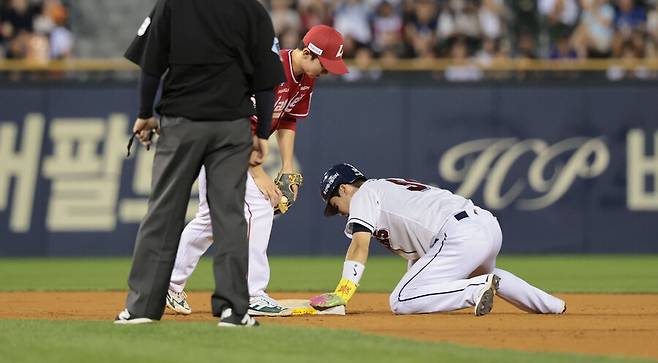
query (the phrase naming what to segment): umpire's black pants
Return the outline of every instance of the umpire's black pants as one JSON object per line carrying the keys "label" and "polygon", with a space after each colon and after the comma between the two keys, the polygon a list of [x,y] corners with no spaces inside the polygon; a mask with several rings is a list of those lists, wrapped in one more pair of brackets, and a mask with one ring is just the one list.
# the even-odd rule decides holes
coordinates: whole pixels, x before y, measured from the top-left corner
{"label": "umpire's black pants", "polygon": [[193,122],[184,118],[164,116],[161,120],[160,136],[157,142],[152,174],[152,188],[147,211],[138,231],[128,283],[129,291],[126,301],[126,307],[133,316],[160,319],[164,311],[165,300],[181,234],[192,185],[200,171],[201,166],[205,164],[207,179],[207,200],[209,204],[216,249],[214,260],[215,290],[211,299],[213,315],[219,316],[224,308],[231,307],[237,315],[246,314],[248,307],[247,270],[248,266],[248,243],[246,222],[244,216],[244,201],[247,169],[252,143],[252,137],[249,119],[219,122]]}

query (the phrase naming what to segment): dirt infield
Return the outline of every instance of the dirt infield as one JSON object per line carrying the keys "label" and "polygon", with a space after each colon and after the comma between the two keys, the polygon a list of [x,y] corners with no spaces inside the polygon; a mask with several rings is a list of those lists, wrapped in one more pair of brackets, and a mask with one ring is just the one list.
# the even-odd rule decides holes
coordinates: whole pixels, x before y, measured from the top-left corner
{"label": "dirt infield", "polygon": [[[354,329],[369,333],[410,338],[427,341],[441,341],[481,347],[500,348],[528,351],[561,352],[648,358],[658,359],[658,295],[623,295],[585,294],[557,295],[568,301],[568,313],[561,316],[528,314],[520,311],[500,299],[496,300],[493,312],[487,316],[475,318],[470,310],[444,314],[430,314],[410,316],[393,316],[388,309],[388,294],[358,293],[350,303],[347,316],[304,316],[269,318],[259,318],[263,324],[273,324]],[[0,294],[0,319],[96,320],[110,320],[123,306],[125,292],[12,292]],[[164,320],[195,321],[215,321],[210,314],[209,292],[189,294],[189,301],[195,313],[188,317],[165,315]],[[288,293],[272,294],[276,298],[308,298],[310,294]]]}

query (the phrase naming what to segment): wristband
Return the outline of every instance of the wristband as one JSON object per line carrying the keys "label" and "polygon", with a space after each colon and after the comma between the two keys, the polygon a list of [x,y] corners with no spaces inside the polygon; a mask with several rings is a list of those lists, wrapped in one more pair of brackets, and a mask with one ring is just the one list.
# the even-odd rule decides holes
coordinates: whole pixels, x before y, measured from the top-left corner
{"label": "wristband", "polygon": [[352,282],[358,286],[359,282],[363,275],[365,267],[362,263],[356,261],[346,260],[344,264],[342,275],[342,279],[348,280]]}
{"label": "wristband", "polygon": [[356,291],[357,287],[355,283],[349,280],[345,279],[341,279],[339,283],[334,292],[334,294],[341,298],[345,305],[349,301]]}

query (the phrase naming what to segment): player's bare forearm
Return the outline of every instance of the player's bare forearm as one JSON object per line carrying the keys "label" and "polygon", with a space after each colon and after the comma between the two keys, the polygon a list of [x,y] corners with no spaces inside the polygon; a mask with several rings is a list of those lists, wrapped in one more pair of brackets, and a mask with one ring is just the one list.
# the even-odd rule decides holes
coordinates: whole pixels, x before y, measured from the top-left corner
{"label": "player's bare forearm", "polygon": [[279,129],[277,132],[277,140],[279,147],[281,158],[282,166],[281,173],[290,173],[294,172],[293,159],[294,161],[294,153],[295,131],[288,129]]}
{"label": "player's bare forearm", "polygon": [[252,177],[252,178],[257,179],[255,178],[262,177],[267,176],[267,175],[262,166],[263,165],[258,165],[256,166],[250,166],[248,170],[248,171]]}
{"label": "player's bare forearm", "polygon": [[263,195],[268,199],[273,207],[279,204],[281,197],[281,192],[274,183],[270,177],[265,171],[261,165],[251,166],[250,165],[249,172],[252,177],[254,182]]}
{"label": "player's bare forearm", "polygon": [[353,234],[352,241],[348,249],[346,256],[346,260],[351,261],[355,261],[360,263],[364,265],[366,264],[369,252],[369,246],[371,235],[369,232],[358,232]]}

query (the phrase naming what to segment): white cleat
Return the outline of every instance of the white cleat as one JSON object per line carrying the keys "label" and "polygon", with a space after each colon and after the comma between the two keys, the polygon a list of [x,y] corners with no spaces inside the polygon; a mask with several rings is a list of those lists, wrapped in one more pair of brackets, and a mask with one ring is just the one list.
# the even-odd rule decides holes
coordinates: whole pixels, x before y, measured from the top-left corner
{"label": "white cleat", "polygon": [[492,273],[487,276],[487,281],[480,292],[475,305],[474,312],[475,316],[482,316],[488,314],[492,310],[494,297],[499,286],[500,278]]}
{"label": "white cleat", "polygon": [[166,298],[166,307],[174,312],[178,314],[187,315],[191,315],[192,311],[187,301],[187,294],[183,291],[179,293],[169,289]]}
{"label": "white cleat", "polygon": [[260,296],[250,297],[248,314],[252,316],[288,316],[292,315],[292,310],[280,305],[277,301],[265,294]]}

